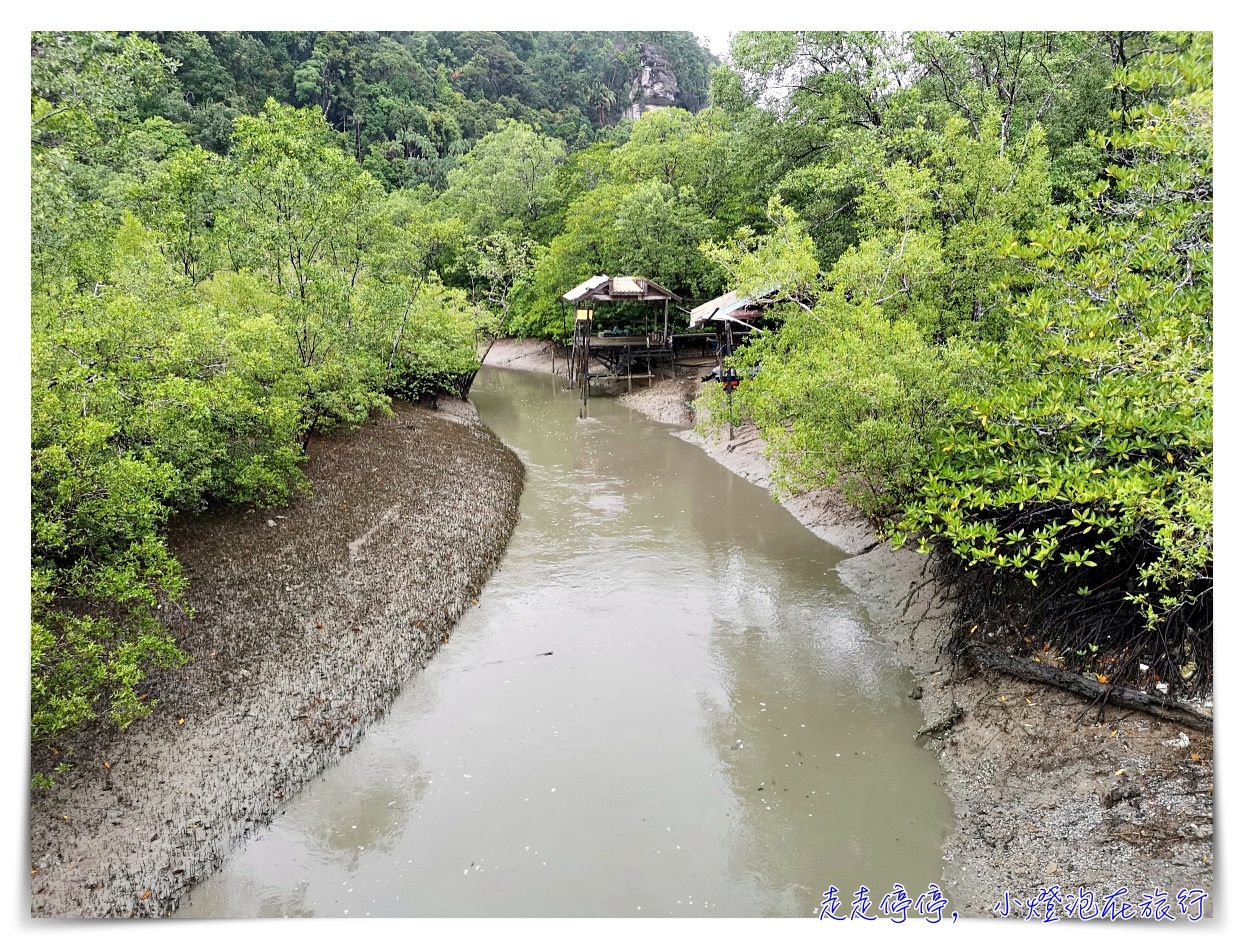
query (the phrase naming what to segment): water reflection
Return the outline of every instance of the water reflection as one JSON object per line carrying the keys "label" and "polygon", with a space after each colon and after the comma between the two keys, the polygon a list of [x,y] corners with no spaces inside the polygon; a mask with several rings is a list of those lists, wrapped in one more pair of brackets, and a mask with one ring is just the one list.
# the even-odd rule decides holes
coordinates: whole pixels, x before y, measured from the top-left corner
{"label": "water reflection", "polygon": [[910,740],[920,723],[902,670],[872,636],[864,613],[833,570],[843,556],[805,530],[765,494],[660,427],[607,399],[592,400],[585,420],[573,393],[561,393],[547,376],[485,369],[472,395],[485,421],[519,453],[528,469],[520,522],[501,567],[429,668],[414,678],[389,714],[347,758],[295,800],[273,827],[194,893],[185,915],[248,915],[300,905],[317,915],[813,915],[827,885],[887,891],[897,881],[917,891],[940,878],[940,842],[952,818],[935,759]]}

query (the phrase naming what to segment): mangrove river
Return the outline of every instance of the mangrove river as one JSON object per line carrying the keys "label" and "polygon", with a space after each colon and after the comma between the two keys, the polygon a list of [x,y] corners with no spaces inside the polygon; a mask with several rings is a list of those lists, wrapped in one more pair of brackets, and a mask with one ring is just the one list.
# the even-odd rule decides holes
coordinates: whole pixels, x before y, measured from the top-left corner
{"label": "mangrove river", "polygon": [[862,606],[836,575],[843,554],[817,538],[767,495],[659,425],[609,399],[592,399],[586,413],[556,377],[484,367],[471,394],[482,420],[520,457],[527,471],[517,527],[499,567],[425,670],[413,675],[385,718],[182,903],[181,916],[814,916],[831,884],[848,895],[865,884],[878,899],[900,882],[914,896],[942,878],[941,845],[954,820],[937,757],[911,740],[922,721],[908,674],[874,632]]}

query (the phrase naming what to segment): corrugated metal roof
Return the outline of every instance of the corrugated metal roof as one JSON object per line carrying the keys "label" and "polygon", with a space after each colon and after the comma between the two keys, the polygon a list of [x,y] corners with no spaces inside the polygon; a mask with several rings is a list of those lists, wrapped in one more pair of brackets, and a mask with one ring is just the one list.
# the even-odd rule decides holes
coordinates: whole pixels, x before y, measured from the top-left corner
{"label": "corrugated metal roof", "polygon": [[731,314],[767,297],[780,287],[774,284],[748,296],[739,297],[736,291],[730,291],[693,309],[690,314],[689,328],[697,328],[710,320],[720,321],[732,318]]}
{"label": "corrugated metal roof", "polygon": [[690,313],[689,326],[693,328],[702,325],[723,306],[734,302],[737,297],[736,291],[731,290],[692,309]]}
{"label": "corrugated metal roof", "polygon": [[588,298],[598,289],[608,283],[610,278],[605,274],[592,277],[565,293],[562,298],[570,302],[578,302]]}
{"label": "corrugated metal roof", "polygon": [[604,301],[615,299],[658,300],[671,299],[680,301],[680,297],[646,278],[631,276],[611,277],[600,275],[585,281],[564,294],[562,298],[569,302],[579,302],[589,299]]}
{"label": "corrugated metal roof", "polygon": [[634,277],[624,276],[611,278],[610,293],[613,297],[624,296],[631,296],[638,297],[644,295],[645,289],[640,280]]}
{"label": "corrugated metal roof", "polygon": [[678,295],[662,287],[658,284],[651,280],[644,278],[642,281],[646,288],[646,292],[645,299],[671,299],[677,301],[682,300]]}

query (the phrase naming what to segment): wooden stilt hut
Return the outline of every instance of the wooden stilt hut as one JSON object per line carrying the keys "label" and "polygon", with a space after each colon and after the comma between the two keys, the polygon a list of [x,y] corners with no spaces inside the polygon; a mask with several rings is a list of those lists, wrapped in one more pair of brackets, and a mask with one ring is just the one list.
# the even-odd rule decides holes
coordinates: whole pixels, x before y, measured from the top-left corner
{"label": "wooden stilt hut", "polygon": [[[562,300],[575,306],[572,353],[567,367],[567,381],[571,387],[580,386],[584,403],[590,395],[590,380],[627,378],[628,389],[636,378],[652,379],[658,366],[668,363],[672,373],[673,340],[669,324],[668,301],[680,301],[680,297],[645,277],[599,275],[586,280],[563,295]],[[617,333],[597,328],[595,321],[596,303],[618,301],[649,301],[662,303],[661,312],[645,315],[644,332]],[[598,367],[592,369],[593,359]]]}

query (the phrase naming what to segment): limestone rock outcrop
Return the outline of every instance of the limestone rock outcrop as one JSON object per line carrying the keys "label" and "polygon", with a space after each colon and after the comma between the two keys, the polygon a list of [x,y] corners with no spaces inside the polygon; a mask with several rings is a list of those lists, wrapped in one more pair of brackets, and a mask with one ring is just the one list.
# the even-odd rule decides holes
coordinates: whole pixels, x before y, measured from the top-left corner
{"label": "limestone rock outcrop", "polygon": [[629,105],[622,116],[636,121],[643,112],[674,105],[679,89],[676,75],[658,48],[648,43],[639,43],[640,68],[632,80]]}

